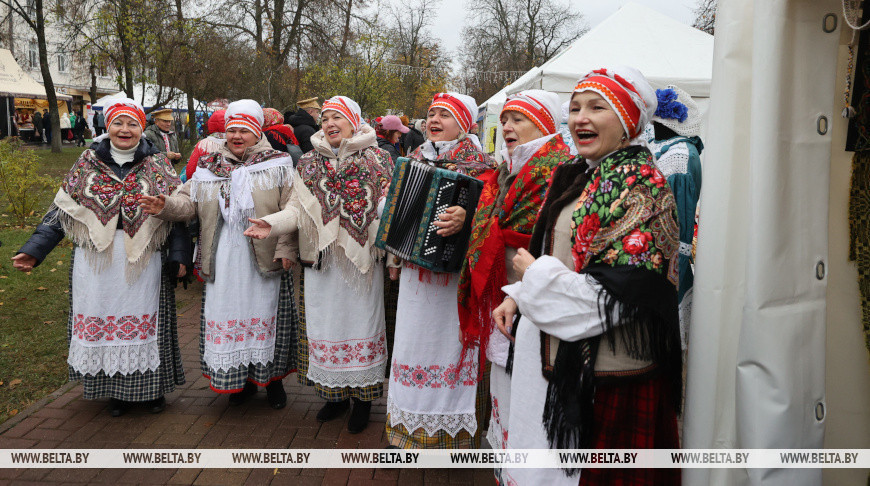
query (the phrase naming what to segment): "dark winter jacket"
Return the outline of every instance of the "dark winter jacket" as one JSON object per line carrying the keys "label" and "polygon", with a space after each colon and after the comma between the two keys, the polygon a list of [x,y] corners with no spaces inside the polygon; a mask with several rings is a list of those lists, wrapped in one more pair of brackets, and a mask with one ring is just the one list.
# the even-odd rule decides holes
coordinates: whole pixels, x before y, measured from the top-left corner
{"label": "dark winter jacket", "polygon": [[316,123],[313,117],[304,110],[300,108],[297,112],[289,116],[285,116],[285,122],[292,126],[295,134],[299,142],[299,146],[304,154],[314,149],[309,138],[321,129]]}
{"label": "dark winter jacket", "polygon": [[[34,257],[38,266],[65,236],[63,229],[56,216],[57,208],[53,208],[45,216],[26,243],[19,249],[18,253],[24,253]],[[118,165],[111,156],[109,139],[105,139],[100,142],[92,144],[90,148],[94,150],[99,159],[105,163],[115,174],[119,178],[123,180],[129,172],[147,156],[160,153],[147,139],[142,139],[135,153],[133,162],[122,165]],[[173,226],[165,246],[168,253],[165,261],[181,263],[190,267],[192,259],[191,239],[185,224],[176,222]],[[122,229],[122,220],[118,217],[118,229]]]}
{"label": "dark winter jacket", "polygon": [[401,155],[395,145],[391,144],[388,140],[380,136],[377,137],[378,148],[385,150],[389,153],[394,167],[399,156]]}
{"label": "dark winter jacket", "polygon": [[409,131],[401,137],[401,143],[404,148],[406,154],[409,154],[415,150],[416,148],[424,143],[425,139],[424,135],[414,127],[409,127]]}

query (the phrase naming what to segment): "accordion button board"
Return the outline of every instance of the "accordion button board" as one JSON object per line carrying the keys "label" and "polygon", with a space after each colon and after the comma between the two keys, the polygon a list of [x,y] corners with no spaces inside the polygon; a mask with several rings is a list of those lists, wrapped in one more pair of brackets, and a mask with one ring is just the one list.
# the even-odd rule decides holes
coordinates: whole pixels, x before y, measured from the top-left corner
{"label": "accordion button board", "polygon": [[[471,224],[483,184],[476,178],[437,167],[426,161],[418,161],[400,157],[397,161],[375,245],[420,267],[439,272],[458,272],[461,268],[469,237]],[[461,231],[448,237],[437,235],[438,228],[435,224],[449,207],[460,206],[466,210],[466,221]]]}

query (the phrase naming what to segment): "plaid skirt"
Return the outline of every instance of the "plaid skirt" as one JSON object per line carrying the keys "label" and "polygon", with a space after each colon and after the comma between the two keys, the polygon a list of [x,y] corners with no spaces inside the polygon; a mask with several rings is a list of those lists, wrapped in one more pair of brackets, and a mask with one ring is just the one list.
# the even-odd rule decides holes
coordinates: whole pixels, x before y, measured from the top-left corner
{"label": "plaid skirt", "polygon": [[267,386],[271,381],[281,380],[287,375],[295,371],[296,365],[295,355],[293,351],[296,341],[297,327],[294,309],[293,288],[293,279],[290,272],[283,272],[281,278],[278,303],[276,326],[276,336],[273,360],[265,364],[260,363],[232,368],[226,372],[210,368],[202,358],[204,353],[205,319],[204,313],[206,294],[204,287],[203,291],[202,302],[200,342],[199,346],[203,376],[210,379],[210,388],[217,393],[232,393],[242,391],[247,381],[260,386]]}
{"label": "plaid skirt", "polygon": [[307,332],[305,317],[304,292],[304,271],[300,265],[295,265],[292,271],[293,282],[298,284],[298,289],[296,301],[296,312],[298,335],[296,350],[297,372],[297,379],[300,384],[314,387],[318,396],[330,402],[338,402],[353,398],[363,401],[373,401],[383,396],[383,382],[363,387],[351,387],[333,388],[324,386],[307,378],[309,359]]}
{"label": "plaid skirt", "polygon": [[[674,399],[668,391],[669,387],[663,375],[659,374],[649,379],[617,384],[602,383],[596,386],[593,411],[593,440],[590,448],[597,449],[679,449],[679,441]],[[681,484],[681,469],[582,469],[579,481],[580,486],[607,485],[664,486]]]}
{"label": "plaid skirt", "polygon": [[474,436],[464,430],[460,431],[455,437],[442,430],[437,431],[434,435],[428,435],[422,428],[409,433],[403,425],[399,424],[393,427],[388,413],[386,423],[386,433],[389,444],[404,449],[473,449],[480,448],[483,432],[487,427],[491,410],[489,387],[490,365],[488,361],[484,373],[477,385],[475,403],[475,414],[478,426]]}
{"label": "plaid skirt", "polygon": [[[68,366],[68,376],[71,381],[81,381],[83,388],[83,398],[89,400],[103,398],[111,398],[132,402],[142,402],[156,399],[175,390],[176,385],[184,384],[185,380],[177,331],[177,313],[175,297],[175,284],[173,276],[162,273],[159,298],[157,343],[160,357],[160,364],[156,371],[136,372],[129,374],[116,373],[112,376],[108,376],[102,371],[95,375],[83,375]],[[71,339],[73,323],[72,303],[74,288],[72,280],[75,250],[70,254],[69,293],[68,343]]]}

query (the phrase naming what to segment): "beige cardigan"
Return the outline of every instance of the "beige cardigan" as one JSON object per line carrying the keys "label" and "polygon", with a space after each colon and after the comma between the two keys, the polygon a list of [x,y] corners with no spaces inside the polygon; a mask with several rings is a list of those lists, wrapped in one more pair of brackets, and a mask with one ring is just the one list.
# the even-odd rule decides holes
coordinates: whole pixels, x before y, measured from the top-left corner
{"label": "beige cardigan", "polygon": [[[223,223],[218,199],[202,202],[194,202],[190,197],[192,181],[187,181],[176,195],[166,197],[165,208],[155,217],[169,221],[189,221],[195,216],[199,217],[200,227],[199,249],[201,256],[200,274],[208,281],[214,281],[214,265],[215,251],[219,242],[220,229]],[[295,254],[295,245],[289,235],[278,237],[271,237],[261,240],[249,239],[249,243],[260,273],[264,275],[278,274],[283,270],[280,258],[293,258]],[[252,193],[255,215],[259,218],[279,211],[286,206],[290,193],[290,184],[285,184],[267,189],[254,189]],[[247,159],[255,154],[272,149],[264,136],[257,144],[247,149],[242,159]],[[230,159],[239,160],[224,144],[218,152]]]}

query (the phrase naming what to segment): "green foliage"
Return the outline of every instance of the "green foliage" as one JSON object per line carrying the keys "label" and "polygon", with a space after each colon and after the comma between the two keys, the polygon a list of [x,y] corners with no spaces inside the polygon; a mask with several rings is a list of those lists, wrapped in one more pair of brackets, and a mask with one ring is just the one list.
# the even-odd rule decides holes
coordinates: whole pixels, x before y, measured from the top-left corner
{"label": "green foliage", "polygon": [[7,210],[15,220],[18,226],[24,226],[28,216],[32,216],[36,209],[40,208],[44,194],[56,188],[58,184],[56,180],[42,172],[37,155],[34,151],[23,148],[21,142],[16,139],[5,139],[0,141],[0,192],[7,205]]}
{"label": "green foliage", "polygon": [[31,404],[60,387],[66,380],[67,367],[66,363],[67,347],[66,333],[69,304],[68,291],[69,261],[71,246],[67,241],[62,242],[39,267],[28,273],[13,270],[10,260],[31,234],[30,229],[0,229],[0,237],[4,245],[0,248],[0,327],[3,331],[0,335],[0,414],[0,423],[22,411]]}

